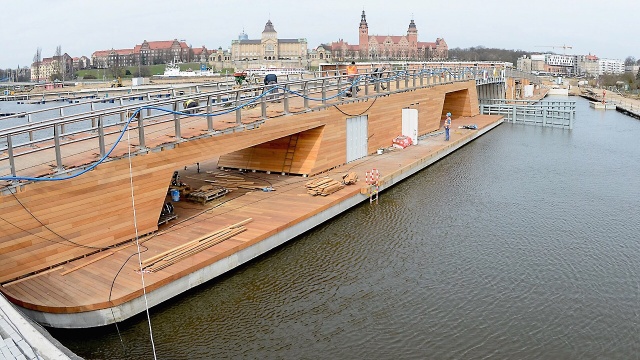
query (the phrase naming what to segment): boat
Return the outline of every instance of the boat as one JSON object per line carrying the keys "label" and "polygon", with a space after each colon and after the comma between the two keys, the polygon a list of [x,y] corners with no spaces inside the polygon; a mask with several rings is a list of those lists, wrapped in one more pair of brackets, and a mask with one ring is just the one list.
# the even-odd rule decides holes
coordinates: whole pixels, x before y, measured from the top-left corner
{"label": "boat", "polygon": [[595,109],[602,110],[616,110],[617,107],[616,104],[611,103],[602,101],[590,101],[590,107]]}
{"label": "boat", "polygon": [[250,68],[243,71],[249,76],[253,75],[256,76],[264,76],[268,74],[274,74],[278,76],[285,75],[300,75],[309,72],[302,68],[277,67],[269,67],[263,66],[259,68]]}
{"label": "boat", "polygon": [[182,71],[177,63],[169,63],[165,68],[163,75],[156,75],[162,77],[197,77],[216,76],[220,74],[210,69],[198,70],[187,69]]}

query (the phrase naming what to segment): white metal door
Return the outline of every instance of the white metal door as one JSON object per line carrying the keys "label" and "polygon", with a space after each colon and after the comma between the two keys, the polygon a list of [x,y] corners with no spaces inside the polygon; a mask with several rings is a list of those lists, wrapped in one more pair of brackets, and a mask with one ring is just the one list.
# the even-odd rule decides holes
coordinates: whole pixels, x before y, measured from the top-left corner
{"label": "white metal door", "polygon": [[418,144],[418,109],[410,109],[402,109],[402,135],[407,136],[411,138],[414,145]]}
{"label": "white metal door", "polygon": [[347,128],[346,132],[347,136],[346,147],[347,145],[346,158],[346,162],[350,162],[366,156],[368,151],[368,116],[366,115],[356,117],[347,119]]}

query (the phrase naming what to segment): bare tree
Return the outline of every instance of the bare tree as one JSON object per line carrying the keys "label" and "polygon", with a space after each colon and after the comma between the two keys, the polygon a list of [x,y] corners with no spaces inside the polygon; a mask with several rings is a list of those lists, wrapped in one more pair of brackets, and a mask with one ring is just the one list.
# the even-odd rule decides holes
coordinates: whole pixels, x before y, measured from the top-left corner
{"label": "bare tree", "polygon": [[58,45],[55,52],[54,58],[57,62],[56,61],[56,66],[55,73],[52,75],[56,77],[57,78],[61,78],[59,79],[64,80],[63,71],[64,66],[63,63],[62,52],[61,47],[62,46]]}
{"label": "bare tree", "polygon": [[36,81],[40,81],[40,74],[42,57],[41,56],[41,49],[42,48],[38,47],[35,54],[33,58],[33,62],[35,66],[35,77]]}
{"label": "bare tree", "polygon": [[624,64],[627,65],[634,65],[636,62],[636,58],[632,56],[629,56],[625,59]]}

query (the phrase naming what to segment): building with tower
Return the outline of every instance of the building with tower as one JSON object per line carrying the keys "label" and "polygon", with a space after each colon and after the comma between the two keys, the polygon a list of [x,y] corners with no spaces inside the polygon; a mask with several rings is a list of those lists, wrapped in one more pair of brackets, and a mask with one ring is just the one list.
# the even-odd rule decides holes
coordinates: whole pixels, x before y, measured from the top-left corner
{"label": "building with tower", "polygon": [[343,61],[351,59],[372,60],[413,60],[417,61],[436,60],[448,59],[448,46],[443,38],[437,38],[435,42],[422,42],[418,41],[418,32],[417,27],[413,19],[411,19],[406,35],[388,35],[384,36],[378,35],[370,35],[365,12],[363,9],[359,26],[359,40],[358,45],[351,45],[341,39],[337,42],[333,42],[330,46],[333,59],[337,61]]}
{"label": "building with tower", "polygon": [[240,35],[238,40],[233,40],[231,46],[231,56],[233,61],[246,61],[257,60],[261,61],[286,60],[301,60],[307,58],[307,41],[305,38],[289,39],[279,39],[276,31],[271,21],[269,19],[262,33],[261,39],[249,39],[244,32]]}

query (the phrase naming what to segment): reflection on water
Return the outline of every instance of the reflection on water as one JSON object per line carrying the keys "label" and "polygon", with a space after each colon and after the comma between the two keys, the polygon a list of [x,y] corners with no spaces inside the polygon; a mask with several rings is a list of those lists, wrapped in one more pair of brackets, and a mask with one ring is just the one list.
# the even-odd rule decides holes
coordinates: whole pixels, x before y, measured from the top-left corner
{"label": "reflection on water", "polygon": [[[441,161],[381,194],[379,205],[364,204],[235,271],[150,310],[154,338],[159,359],[256,358],[392,358],[631,359],[640,355],[640,247],[638,243],[640,184],[638,172],[640,122],[611,111],[593,111],[584,100],[578,98],[578,112],[574,131],[504,124]],[[52,330],[52,334],[76,353],[89,359],[147,359],[152,356],[146,317],[139,316],[118,325],[124,343],[120,342],[115,325],[90,330],[68,331]]]}

